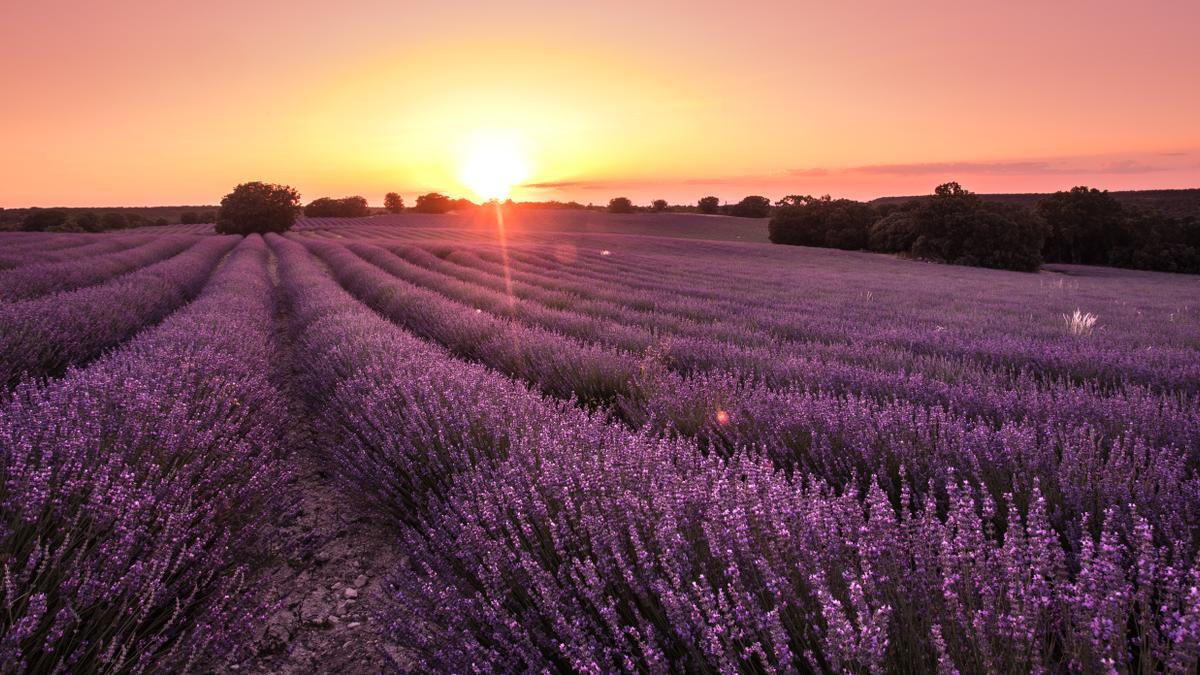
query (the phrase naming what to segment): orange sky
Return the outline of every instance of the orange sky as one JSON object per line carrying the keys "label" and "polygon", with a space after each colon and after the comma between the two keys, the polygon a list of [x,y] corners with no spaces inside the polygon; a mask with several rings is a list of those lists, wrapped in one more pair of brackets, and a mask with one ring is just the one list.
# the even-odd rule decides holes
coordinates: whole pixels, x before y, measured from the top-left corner
{"label": "orange sky", "polygon": [[432,3],[364,2],[118,2],[9,3],[0,30],[0,206],[214,203],[238,181],[261,180],[294,184],[305,196],[361,194],[377,205],[390,189],[412,198],[430,189],[471,197],[457,177],[464,138],[493,131],[520,138],[533,172],[514,198],[605,202],[613,195],[690,202],[708,193],[732,200],[747,194],[829,193],[860,198],[925,192],[951,178],[977,191],[1048,191],[1082,183],[1113,189],[1200,186],[1200,1],[1169,2],[939,3],[869,2],[602,2]]}

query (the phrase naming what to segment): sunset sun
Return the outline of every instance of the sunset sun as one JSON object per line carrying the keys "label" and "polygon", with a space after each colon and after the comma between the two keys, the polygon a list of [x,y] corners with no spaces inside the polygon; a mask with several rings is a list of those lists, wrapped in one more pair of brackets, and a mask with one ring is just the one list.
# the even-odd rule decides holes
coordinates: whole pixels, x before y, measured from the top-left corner
{"label": "sunset sun", "polygon": [[529,176],[530,168],[525,150],[519,138],[501,133],[479,133],[469,138],[464,144],[460,167],[460,181],[479,198],[485,200],[509,198],[511,189]]}

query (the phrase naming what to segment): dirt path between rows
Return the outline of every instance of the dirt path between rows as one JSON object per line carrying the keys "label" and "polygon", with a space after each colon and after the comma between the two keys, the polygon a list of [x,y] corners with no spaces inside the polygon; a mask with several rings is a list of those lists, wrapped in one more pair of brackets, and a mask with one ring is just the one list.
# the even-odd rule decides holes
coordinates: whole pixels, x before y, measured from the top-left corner
{"label": "dirt path between rows", "polygon": [[383,641],[377,617],[388,574],[402,558],[389,543],[393,539],[338,488],[321,464],[318,445],[308,422],[312,414],[295,388],[296,375],[303,366],[302,358],[291,351],[290,316],[278,290],[277,258],[272,253],[269,265],[277,296],[275,339],[278,371],[274,374],[277,386],[286,394],[290,408],[289,443],[294,450],[295,476],[285,489],[296,505],[293,515],[278,529],[274,559],[260,582],[266,585],[267,600],[280,607],[256,633],[253,657],[225,664],[221,670],[248,673],[337,673],[341,675],[360,675],[410,670],[410,663],[403,650]]}

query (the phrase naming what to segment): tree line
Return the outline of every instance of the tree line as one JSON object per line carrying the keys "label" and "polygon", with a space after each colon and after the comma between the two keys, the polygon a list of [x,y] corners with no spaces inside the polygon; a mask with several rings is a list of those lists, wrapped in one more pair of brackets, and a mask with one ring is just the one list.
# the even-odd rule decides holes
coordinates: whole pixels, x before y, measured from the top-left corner
{"label": "tree line", "polygon": [[773,243],[892,253],[955,264],[1035,272],[1044,262],[1102,265],[1161,271],[1200,273],[1200,220],[1195,215],[1179,216],[1153,209],[1124,206],[1106,191],[1081,186],[1040,198],[1034,208],[988,201],[952,182],[937,186],[932,197],[878,205],[831,197],[789,196],[778,202],[767,230]]}

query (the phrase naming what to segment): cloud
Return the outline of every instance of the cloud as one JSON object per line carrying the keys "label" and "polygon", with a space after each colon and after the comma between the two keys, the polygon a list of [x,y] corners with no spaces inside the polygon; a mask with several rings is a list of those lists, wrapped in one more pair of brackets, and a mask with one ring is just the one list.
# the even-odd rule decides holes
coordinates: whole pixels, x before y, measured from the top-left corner
{"label": "cloud", "polygon": [[1147,173],[1165,170],[1167,167],[1152,166],[1137,162],[1133,160],[1120,160],[1107,163],[1096,170],[1096,173],[1107,174],[1136,174]]}
{"label": "cloud", "polygon": [[813,177],[826,176],[830,174],[830,171],[824,168],[815,167],[811,168],[790,169],[786,172],[788,176],[809,177]]}
{"label": "cloud", "polygon": [[946,162],[903,164],[870,165],[851,168],[849,172],[879,175],[902,175],[906,176],[925,175],[963,174],[970,175],[1024,175],[1053,173],[1057,171],[1050,163],[1043,161],[1018,161],[1016,162]]}

